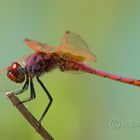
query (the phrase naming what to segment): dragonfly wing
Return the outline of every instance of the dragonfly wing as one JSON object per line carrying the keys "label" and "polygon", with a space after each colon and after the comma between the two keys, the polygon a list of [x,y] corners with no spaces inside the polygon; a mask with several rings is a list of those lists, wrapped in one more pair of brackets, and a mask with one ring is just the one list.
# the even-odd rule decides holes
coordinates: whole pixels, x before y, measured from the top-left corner
{"label": "dragonfly wing", "polygon": [[96,60],[96,56],[90,52],[87,44],[85,41],[80,35],[67,31],[68,32],[65,32],[63,39],[62,45],[59,46],[61,47],[58,47],[57,51],[67,52],[72,54],[74,55],[81,56],[86,60],[90,60],[95,62]]}
{"label": "dragonfly wing", "polygon": [[47,45],[48,44],[44,44],[34,40],[25,39],[24,42],[26,45],[35,51],[41,53],[49,53],[54,51],[55,49],[55,47]]}

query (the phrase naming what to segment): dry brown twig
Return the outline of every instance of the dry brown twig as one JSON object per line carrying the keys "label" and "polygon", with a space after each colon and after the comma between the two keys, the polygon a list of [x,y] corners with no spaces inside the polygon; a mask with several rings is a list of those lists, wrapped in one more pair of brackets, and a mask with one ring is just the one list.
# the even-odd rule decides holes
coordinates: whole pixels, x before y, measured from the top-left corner
{"label": "dry brown twig", "polygon": [[26,119],[37,132],[41,135],[44,140],[54,140],[50,134],[46,131],[42,125],[40,125],[40,124],[37,120],[25,106],[24,104],[18,104],[21,102],[19,98],[18,97],[13,94],[15,93],[7,93],[8,98],[10,99],[14,106],[16,106],[16,107],[19,111]]}

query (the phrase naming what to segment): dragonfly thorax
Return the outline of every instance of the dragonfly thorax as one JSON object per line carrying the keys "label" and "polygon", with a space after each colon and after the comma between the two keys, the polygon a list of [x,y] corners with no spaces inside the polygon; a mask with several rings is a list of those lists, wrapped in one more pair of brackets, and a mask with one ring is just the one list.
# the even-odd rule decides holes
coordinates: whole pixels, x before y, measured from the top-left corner
{"label": "dragonfly thorax", "polygon": [[12,65],[8,67],[7,71],[7,75],[9,79],[17,83],[22,83],[25,79],[25,70],[19,63],[15,62],[11,64]]}

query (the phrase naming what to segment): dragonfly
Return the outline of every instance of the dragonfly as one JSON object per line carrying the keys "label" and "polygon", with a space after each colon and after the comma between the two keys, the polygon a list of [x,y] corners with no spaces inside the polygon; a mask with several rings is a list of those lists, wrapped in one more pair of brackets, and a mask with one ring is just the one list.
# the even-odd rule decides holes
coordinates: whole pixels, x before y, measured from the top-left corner
{"label": "dragonfly", "polygon": [[32,100],[35,99],[36,95],[33,82],[33,79],[36,79],[48,97],[49,101],[46,108],[41,116],[39,120],[40,124],[48,111],[53,101],[53,99],[47,88],[40,78],[43,75],[57,68],[62,72],[69,71],[74,71],[78,72],[78,71],[96,75],[101,77],[106,78],[120,82],[136,86],[140,86],[140,80],[138,80],[131,78],[126,78],[121,76],[108,73],[94,68],[89,64],[87,62],[89,61],[96,62],[96,55],[95,55],[89,51],[88,46],[85,40],[79,35],[75,33],[68,31],[66,31],[63,36],[62,43],[58,46],[57,47],[42,43],[38,41],[27,39],[23,40],[25,41],[23,42],[35,52],[31,54],[21,58],[14,62],[3,70],[0,73],[1,74],[6,71],[6,75],[7,79],[17,84],[22,84],[23,82],[23,87],[17,91],[14,92],[15,95],[18,95],[22,93],[27,90],[30,85],[30,97],[27,99],[20,102],[24,103]]}

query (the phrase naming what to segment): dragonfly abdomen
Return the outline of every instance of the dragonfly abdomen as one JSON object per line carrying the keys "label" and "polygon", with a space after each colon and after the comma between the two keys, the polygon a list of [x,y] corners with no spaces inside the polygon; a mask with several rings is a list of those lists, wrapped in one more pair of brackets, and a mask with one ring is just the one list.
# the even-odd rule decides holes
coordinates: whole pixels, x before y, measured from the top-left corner
{"label": "dragonfly abdomen", "polygon": [[118,75],[110,74],[106,72],[92,68],[92,67],[86,64],[78,62],[75,62],[75,66],[76,64],[78,68],[79,66],[79,70],[85,72],[97,75],[101,77],[106,78],[120,82],[133,85],[138,86],[140,86],[140,80],[135,80],[137,79],[123,77]]}

